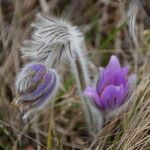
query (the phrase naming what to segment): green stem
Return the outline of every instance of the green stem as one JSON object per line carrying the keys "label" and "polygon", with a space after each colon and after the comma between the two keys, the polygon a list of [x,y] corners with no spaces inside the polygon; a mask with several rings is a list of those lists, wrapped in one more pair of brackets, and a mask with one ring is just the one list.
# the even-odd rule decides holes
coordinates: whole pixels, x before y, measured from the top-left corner
{"label": "green stem", "polygon": [[52,145],[51,138],[52,140],[51,129],[51,120],[50,118],[49,123],[48,135],[47,140],[47,148],[48,150],[52,150]]}

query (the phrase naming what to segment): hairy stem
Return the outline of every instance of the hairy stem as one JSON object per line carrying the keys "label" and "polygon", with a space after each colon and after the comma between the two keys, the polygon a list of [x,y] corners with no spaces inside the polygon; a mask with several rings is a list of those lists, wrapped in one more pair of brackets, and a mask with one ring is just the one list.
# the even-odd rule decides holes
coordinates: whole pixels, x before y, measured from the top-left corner
{"label": "hairy stem", "polygon": [[83,91],[87,85],[88,86],[90,83],[90,78],[88,72],[87,63],[86,65],[87,60],[85,58],[84,54],[82,53],[84,49],[84,46],[81,52],[79,48],[78,54],[78,58],[76,59],[72,59],[71,63],[72,65],[72,70],[75,77],[76,82],[78,89],[79,94],[81,99],[82,105],[85,115],[89,130],[91,134],[93,134],[97,133],[97,131],[101,129],[102,123],[102,115],[100,111],[95,107],[94,107],[89,98],[84,97],[83,95]]}

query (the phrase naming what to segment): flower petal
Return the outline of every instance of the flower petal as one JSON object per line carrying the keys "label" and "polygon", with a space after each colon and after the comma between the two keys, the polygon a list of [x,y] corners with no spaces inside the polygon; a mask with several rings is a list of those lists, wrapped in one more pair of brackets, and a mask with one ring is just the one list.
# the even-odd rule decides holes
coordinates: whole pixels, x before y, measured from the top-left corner
{"label": "flower petal", "polygon": [[114,76],[118,70],[122,69],[121,68],[120,64],[116,56],[112,55],[114,56],[111,56],[109,63],[106,67],[107,68],[102,68],[100,69],[100,73],[98,74],[100,74],[97,84],[97,92],[99,93],[101,91],[107,86],[111,84],[113,84]]}
{"label": "flower petal", "polygon": [[129,68],[128,66],[126,67],[115,70],[107,69],[101,69],[100,75],[97,83],[97,91],[99,94],[102,93],[105,87],[112,84],[118,86],[122,84],[125,86],[126,86],[127,82],[127,76]]}
{"label": "flower petal", "polygon": [[95,103],[98,105],[99,105],[99,101],[100,101],[97,91],[93,88],[92,87],[88,87],[84,90],[83,94],[88,97],[92,99],[94,102]]}
{"label": "flower petal", "polygon": [[112,78],[111,76],[112,80],[111,79],[110,84],[114,84],[114,85],[118,86],[122,84],[125,86],[126,86],[128,79],[127,81],[127,76],[129,68],[128,66],[123,68],[122,68],[117,71],[115,72],[117,73],[112,74]]}
{"label": "flower petal", "polygon": [[32,103],[30,107],[33,108],[43,107],[44,105],[42,104],[46,104],[46,103],[52,95],[52,91],[55,89],[56,85],[55,83],[57,82],[55,77],[51,82],[49,88],[45,89],[43,94],[39,97],[38,98],[36,101]]}
{"label": "flower petal", "polygon": [[[36,99],[37,99],[43,95],[47,90],[54,86],[56,81],[56,77],[54,73],[55,72],[50,71],[52,72],[48,71],[47,74],[46,73],[43,77],[43,81],[39,84],[35,85],[37,86],[34,90],[24,93],[16,99],[16,102],[21,102],[25,101],[23,102],[27,101],[25,102],[34,101]],[[52,89],[50,93],[49,91],[49,94],[54,90]]]}
{"label": "flower petal", "polygon": [[119,61],[115,55],[112,55],[110,59],[109,64],[105,67],[108,69],[114,70],[122,68],[121,67]]}
{"label": "flower petal", "polygon": [[106,87],[103,92],[101,96],[100,101],[102,101],[104,107],[101,108],[105,109],[109,109],[110,110],[118,107],[122,104],[122,100],[124,95],[124,87],[122,83],[120,86],[116,86],[112,85]]}

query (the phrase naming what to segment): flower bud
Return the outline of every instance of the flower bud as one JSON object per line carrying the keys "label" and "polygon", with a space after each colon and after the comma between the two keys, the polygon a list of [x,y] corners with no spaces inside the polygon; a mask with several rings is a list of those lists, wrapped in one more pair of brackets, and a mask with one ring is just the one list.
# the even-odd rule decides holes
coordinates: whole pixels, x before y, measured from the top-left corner
{"label": "flower bud", "polygon": [[17,107],[23,112],[24,116],[25,119],[29,114],[37,109],[43,108],[43,107],[55,94],[57,90],[58,84],[58,77],[55,71],[51,69],[48,69],[45,65],[38,63],[34,63],[36,64],[30,63],[32,64],[27,64],[22,70],[17,77],[16,82],[16,96],[13,102],[12,101],[12,105]]}

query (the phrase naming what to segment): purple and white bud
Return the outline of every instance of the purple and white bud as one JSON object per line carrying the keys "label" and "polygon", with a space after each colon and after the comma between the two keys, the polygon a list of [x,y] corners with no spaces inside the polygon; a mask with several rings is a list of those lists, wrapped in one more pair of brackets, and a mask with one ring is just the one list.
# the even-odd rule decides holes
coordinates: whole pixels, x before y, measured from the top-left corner
{"label": "purple and white bud", "polygon": [[48,67],[40,63],[30,63],[32,64],[27,64],[18,75],[16,81],[16,96],[12,103],[13,106],[17,107],[23,112],[24,116],[23,118],[27,118],[29,114],[36,110],[43,108],[48,101],[53,98],[53,97],[56,93],[58,88],[58,77],[55,71],[55,70],[47,68]]}

